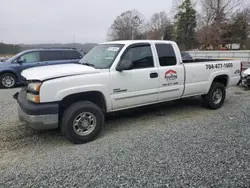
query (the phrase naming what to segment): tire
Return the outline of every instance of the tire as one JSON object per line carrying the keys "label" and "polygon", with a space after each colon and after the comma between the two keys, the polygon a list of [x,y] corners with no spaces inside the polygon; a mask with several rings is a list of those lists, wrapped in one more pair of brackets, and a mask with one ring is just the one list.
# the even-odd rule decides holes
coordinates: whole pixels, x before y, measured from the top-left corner
{"label": "tire", "polygon": [[[3,88],[12,88],[16,86],[17,80],[15,75],[11,73],[5,73],[1,75],[0,76],[0,87]],[[7,78],[7,82],[6,80]]]}
{"label": "tire", "polygon": [[[203,106],[214,110],[220,108],[223,104],[225,100],[226,96],[226,92],[225,87],[223,84],[216,82],[214,82],[211,87],[207,95],[202,96],[202,98]],[[213,96],[217,94],[220,94],[216,96]]]}
{"label": "tire", "polygon": [[[74,103],[65,110],[62,116],[61,123],[61,131],[64,136],[70,141],[75,144],[81,144],[92,141],[100,134],[103,128],[104,124],[104,114],[100,108],[100,107],[93,103],[88,101],[80,101],[75,103]],[[85,132],[82,130],[88,129],[84,126],[91,127],[93,128],[89,128],[89,132],[85,131]],[[78,118],[78,123],[75,123],[78,125],[74,125],[74,123]]]}

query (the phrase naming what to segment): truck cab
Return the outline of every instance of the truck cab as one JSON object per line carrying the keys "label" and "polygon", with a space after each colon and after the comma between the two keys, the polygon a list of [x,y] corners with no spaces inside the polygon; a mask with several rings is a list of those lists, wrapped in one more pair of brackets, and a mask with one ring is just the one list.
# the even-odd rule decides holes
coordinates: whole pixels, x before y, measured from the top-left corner
{"label": "truck cab", "polygon": [[21,75],[30,83],[18,95],[19,116],[20,120],[25,121],[34,128],[60,128],[63,134],[71,141],[75,143],[82,143],[90,141],[96,138],[100,133],[104,124],[104,117],[106,113],[168,101],[193,96],[202,96],[203,105],[211,109],[218,109],[223,105],[226,94],[226,88],[236,85],[240,78],[240,61],[232,60],[197,60],[184,63],[182,60],[180,51],[176,43],[172,41],[155,41],[147,40],[136,41],[132,40],[130,41],[115,41],[101,44],[95,47],[80,60],[79,64],[71,65],[55,65],[24,70]]}

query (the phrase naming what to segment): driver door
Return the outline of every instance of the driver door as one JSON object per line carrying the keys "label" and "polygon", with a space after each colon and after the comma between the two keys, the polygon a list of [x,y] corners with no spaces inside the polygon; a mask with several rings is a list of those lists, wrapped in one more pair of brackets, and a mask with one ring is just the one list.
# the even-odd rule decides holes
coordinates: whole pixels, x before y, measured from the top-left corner
{"label": "driver door", "polygon": [[112,88],[109,89],[112,94],[112,100],[113,110],[117,110],[129,108],[154,103],[158,100],[159,84],[158,73],[158,69],[155,65],[155,62],[152,53],[152,48],[150,43],[143,43],[141,44],[137,44],[127,48],[127,49],[122,56],[120,61],[127,60],[132,61],[134,67],[130,70],[124,70],[120,72],[115,70],[110,72],[111,78],[111,84]]}

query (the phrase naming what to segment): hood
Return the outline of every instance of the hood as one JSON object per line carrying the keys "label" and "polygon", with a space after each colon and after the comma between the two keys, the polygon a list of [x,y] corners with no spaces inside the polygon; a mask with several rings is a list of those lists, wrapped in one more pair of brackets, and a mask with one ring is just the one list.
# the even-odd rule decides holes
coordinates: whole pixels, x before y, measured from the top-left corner
{"label": "hood", "polygon": [[38,67],[26,69],[27,70],[22,71],[21,75],[28,80],[38,80],[43,81],[49,79],[67,76],[82,74],[86,74],[99,73],[100,71],[100,69],[96,69],[92,67],[84,65],[78,64],[66,64],[64,65],[53,65]]}
{"label": "hood", "polygon": [[4,67],[9,65],[9,63],[5,61],[4,62],[0,62],[0,67]]}

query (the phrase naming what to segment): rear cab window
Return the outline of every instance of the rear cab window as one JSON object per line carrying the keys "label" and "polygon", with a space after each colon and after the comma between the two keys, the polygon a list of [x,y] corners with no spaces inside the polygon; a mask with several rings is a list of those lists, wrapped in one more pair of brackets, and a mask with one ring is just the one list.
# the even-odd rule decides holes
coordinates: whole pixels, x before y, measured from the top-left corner
{"label": "rear cab window", "polygon": [[157,43],[155,45],[157,52],[160,66],[172,66],[177,64],[177,61],[174,49],[172,45],[171,44]]}

